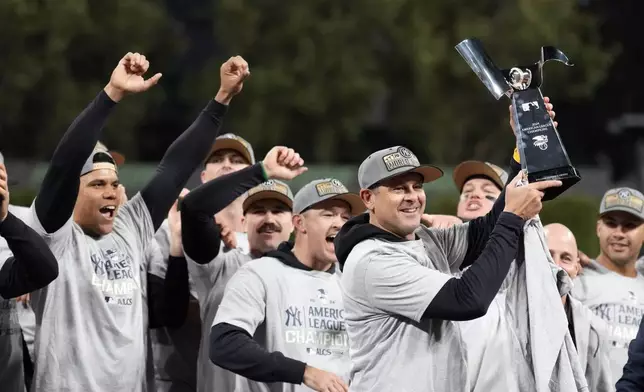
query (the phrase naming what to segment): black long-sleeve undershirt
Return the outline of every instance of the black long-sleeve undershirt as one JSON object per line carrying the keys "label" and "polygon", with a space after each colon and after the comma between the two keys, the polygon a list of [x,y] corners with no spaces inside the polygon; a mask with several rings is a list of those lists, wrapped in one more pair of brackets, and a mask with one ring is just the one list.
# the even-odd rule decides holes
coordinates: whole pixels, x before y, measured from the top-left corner
{"label": "black long-sleeve undershirt", "polygon": [[210,359],[215,365],[252,380],[260,382],[283,382],[300,385],[303,381],[306,363],[286,357],[279,351],[269,352],[260,346],[245,330],[227,323],[220,323],[211,327],[210,340]]}
{"label": "black long-sleeve undershirt", "polygon": [[47,233],[53,233],[60,229],[72,216],[79,189],[80,175],[83,166],[95,147],[106,121],[116,104],[102,89],[91,103],[77,116],[60,141],[54,153],[35,201],[36,213],[41,224]]}
{"label": "black long-sleeve undershirt", "polygon": [[32,229],[9,212],[7,216],[0,224],[0,234],[6,241],[13,255],[6,260],[0,270],[0,296],[7,299],[16,297],[43,288],[57,278],[59,272],[57,260],[43,239]]}
{"label": "black long-sleeve undershirt", "polygon": [[190,298],[189,277],[186,259],[182,257],[169,256],[165,278],[161,278],[155,275],[148,273],[148,298],[149,328],[155,328],[164,327],[177,328],[182,326],[187,317]]}
{"label": "black long-sleeve undershirt", "polygon": [[[36,211],[41,224],[49,234],[59,230],[72,215],[78,193],[80,173],[85,162],[90,155],[98,140],[107,118],[116,104],[102,90],[97,96],[74,121],[61,140],[54,154],[36,199]],[[205,158],[218,133],[227,106],[212,100],[187,130],[172,143],[158,166],[155,175],[141,191],[141,195],[150,213],[155,231],[161,225],[174,201],[193,172]]]}
{"label": "black long-sleeve undershirt", "polygon": [[219,254],[221,237],[219,228],[214,219],[214,215],[225,208],[236,199],[252,188],[267,180],[262,165],[258,163],[242,170],[222,176],[201,185],[185,196],[181,203],[182,231],[182,241],[185,252],[191,259],[200,264],[207,264]]}
{"label": "black long-sleeve undershirt", "polygon": [[[491,211],[487,215],[471,221],[468,228],[468,249],[461,268],[469,267],[460,278],[453,278],[447,281],[436,295],[423,314],[423,318],[433,318],[451,320],[468,320],[480,317],[486,313],[489,306],[498,292],[516,256],[522,236],[523,219],[511,213],[503,212],[505,205],[505,188],[495,203]],[[514,178],[520,170],[520,165],[512,159],[510,179]]]}
{"label": "black long-sleeve undershirt", "polygon": [[168,149],[157,168],[155,175],[141,191],[141,195],[147,206],[153,221],[155,231],[159,228],[166,217],[169,210],[192,174],[204,160],[209,152],[219,132],[223,117],[228,107],[212,99],[186,131],[176,139]]}

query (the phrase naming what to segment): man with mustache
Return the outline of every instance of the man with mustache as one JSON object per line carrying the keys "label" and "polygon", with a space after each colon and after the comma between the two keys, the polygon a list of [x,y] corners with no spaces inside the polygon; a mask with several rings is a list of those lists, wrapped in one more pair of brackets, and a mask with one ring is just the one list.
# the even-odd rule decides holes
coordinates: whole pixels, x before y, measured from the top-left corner
{"label": "man with mustache", "polygon": [[32,389],[76,392],[143,391],[145,383],[146,348],[145,341],[146,326],[144,312],[145,277],[148,270],[144,257],[146,249],[189,177],[205,158],[218,132],[221,121],[233,97],[240,92],[249,73],[248,64],[240,57],[233,57],[223,64],[220,71],[221,85],[219,91],[188,129],[169,147],[152,179],[128,202],[118,208],[118,170],[110,154],[95,147],[107,118],[120,101],[128,94],[146,91],[157,83],[162,74],[157,74],[146,81],[143,77],[149,67],[147,59],[139,53],[128,53],[120,61],[112,73],[109,83],[74,121],[57,146],[38,194],[31,208],[34,229],[43,237],[59,260],[60,277],[47,287],[31,294],[38,327],[36,342],[36,367]]}
{"label": "man with mustache", "polygon": [[600,206],[596,229],[600,247],[600,254],[585,267],[578,278],[571,295],[587,306],[608,324],[607,338],[613,379],[617,380],[622,376],[623,368],[627,361],[629,343],[636,337],[644,310],[644,277],[636,270],[636,262],[644,240],[644,195],[637,190],[630,188],[609,189],[603,196]]}
{"label": "man with mustache", "polygon": [[[577,300],[567,294],[561,297],[568,321],[568,327],[571,332],[588,385],[590,391],[597,392],[606,392],[615,390],[612,377],[607,343],[604,339],[606,324],[594,314],[590,309]],[[574,235],[565,225],[554,223],[544,227],[548,247],[554,262],[560,267],[574,280],[580,272],[581,268],[576,240]]]}
{"label": "man with mustache", "polygon": [[[202,392],[219,391],[232,391],[235,387],[235,375],[212,364],[209,359],[208,352],[210,337],[210,329],[228,281],[241,265],[274,249],[282,242],[288,240],[292,230],[291,216],[292,194],[289,186],[275,179],[289,180],[305,171],[302,160],[296,152],[285,147],[274,147],[266,156],[263,161],[206,182],[190,192],[181,202],[182,237],[183,245],[189,264],[190,275],[194,281],[202,319],[201,342],[197,364],[197,390]],[[232,248],[224,245],[221,240],[222,231],[214,217],[245,194],[242,206],[244,225],[248,236],[247,246],[243,246],[245,241],[240,241],[240,246]]]}
{"label": "man with mustache", "polygon": [[44,287],[58,277],[58,262],[45,242],[38,234],[10,211],[9,207],[10,197],[8,176],[6,171],[2,154],[0,154],[0,383],[3,391],[12,392],[24,392],[26,387],[26,367],[31,365],[18,321],[18,304],[14,298]]}
{"label": "man with mustache", "polygon": [[347,391],[350,364],[348,339],[345,326],[343,305],[336,265],[334,238],[349,217],[365,211],[358,195],[350,193],[340,181],[329,178],[314,181],[304,186],[295,196],[293,204],[293,224],[295,228],[295,241],[282,243],[276,251],[269,252],[263,257],[245,264],[229,281],[212,327],[210,342],[210,357],[215,364],[238,374],[236,392],[278,391],[322,391],[336,392]]}

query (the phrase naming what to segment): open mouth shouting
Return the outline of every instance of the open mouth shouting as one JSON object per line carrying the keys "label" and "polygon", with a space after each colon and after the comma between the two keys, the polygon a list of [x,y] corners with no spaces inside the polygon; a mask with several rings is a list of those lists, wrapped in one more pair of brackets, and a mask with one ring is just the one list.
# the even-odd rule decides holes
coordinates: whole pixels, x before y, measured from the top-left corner
{"label": "open mouth shouting", "polygon": [[114,219],[116,211],[116,206],[114,205],[108,205],[100,208],[99,211],[104,218],[108,220],[110,220]]}

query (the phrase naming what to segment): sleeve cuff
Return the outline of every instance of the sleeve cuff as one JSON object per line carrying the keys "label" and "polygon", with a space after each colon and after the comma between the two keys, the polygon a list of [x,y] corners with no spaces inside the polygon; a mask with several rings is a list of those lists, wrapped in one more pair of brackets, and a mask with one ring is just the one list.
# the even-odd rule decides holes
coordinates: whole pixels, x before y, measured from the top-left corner
{"label": "sleeve cuff", "polygon": [[523,218],[513,213],[504,211],[500,215],[497,221],[496,226],[502,226],[508,229],[513,230],[519,231],[523,228],[524,222]]}
{"label": "sleeve cuff", "polygon": [[282,357],[281,362],[278,367],[281,373],[278,378],[279,379],[289,383],[298,385],[303,383],[305,369],[307,365],[303,362],[293,359],[286,357]]}
{"label": "sleeve cuff", "polygon": [[228,106],[222,104],[213,99],[212,99],[204,109],[203,112],[208,114],[219,119],[227,112],[228,108]]}
{"label": "sleeve cuff", "polygon": [[109,96],[105,91],[103,88],[99,93],[98,96],[98,103],[105,106],[107,108],[111,108],[117,105],[118,103],[112,100]]}

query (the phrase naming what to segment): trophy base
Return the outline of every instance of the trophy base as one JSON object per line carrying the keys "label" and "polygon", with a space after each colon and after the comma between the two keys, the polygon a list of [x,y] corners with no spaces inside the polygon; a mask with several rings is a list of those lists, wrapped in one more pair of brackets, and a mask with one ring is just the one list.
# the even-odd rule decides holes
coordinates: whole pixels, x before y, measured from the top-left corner
{"label": "trophy base", "polygon": [[554,199],[581,180],[581,177],[576,169],[572,166],[565,167],[562,167],[530,173],[528,171],[528,179],[529,183],[551,180],[559,180],[563,184],[559,187],[549,188],[544,190],[544,196],[542,201],[546,201]]}

